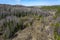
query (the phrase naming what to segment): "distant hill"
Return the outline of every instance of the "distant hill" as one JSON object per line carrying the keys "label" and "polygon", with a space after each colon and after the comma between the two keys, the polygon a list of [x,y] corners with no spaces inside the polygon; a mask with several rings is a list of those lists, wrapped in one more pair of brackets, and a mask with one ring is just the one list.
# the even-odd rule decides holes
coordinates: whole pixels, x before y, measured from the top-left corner
{"label": "distant hill", "polygon": [[41,9],[51,10],[55,10],[53,9],[57,10],[56,15],[59,16],[60,16],[60,5],[54,5],[52,6],[42,6]]}

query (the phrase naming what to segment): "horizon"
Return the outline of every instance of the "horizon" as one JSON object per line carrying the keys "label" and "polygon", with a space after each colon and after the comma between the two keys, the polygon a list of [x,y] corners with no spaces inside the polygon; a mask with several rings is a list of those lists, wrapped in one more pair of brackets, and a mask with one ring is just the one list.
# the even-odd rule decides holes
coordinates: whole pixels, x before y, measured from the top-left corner
{"label": "horizon", "polygon": [[7,4],[14,5],[18,5],[31,6],[47,6],[56,5],[60,5],[60,0],[0,0],[0,4]]}

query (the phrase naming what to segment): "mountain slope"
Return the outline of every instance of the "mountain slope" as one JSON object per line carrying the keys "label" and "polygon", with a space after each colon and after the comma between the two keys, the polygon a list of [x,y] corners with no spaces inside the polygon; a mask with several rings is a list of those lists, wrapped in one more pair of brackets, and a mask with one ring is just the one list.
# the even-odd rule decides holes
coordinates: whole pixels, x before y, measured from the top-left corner
{"label": "mountain slope", "polygon": [[[58,8],[54,7],[54,9],[51,9],[51,10],[50,9],[49,10],[48,9],[45,9],[45,7],[39,8],[39,7],[28,7],[28,6],[22,6],[22,5],[7,5],[7,4],[0,4],[0,40],[60,40],[60,36],[59,35],[60,35],[60,17],[55,14],[57,13],[57,10],[56,10]],[[47,7],[47,8],[51,8],[51,7]],[[55,8],[56,8],[56,9]],[[58,37],[57,37],[58,36]]]}

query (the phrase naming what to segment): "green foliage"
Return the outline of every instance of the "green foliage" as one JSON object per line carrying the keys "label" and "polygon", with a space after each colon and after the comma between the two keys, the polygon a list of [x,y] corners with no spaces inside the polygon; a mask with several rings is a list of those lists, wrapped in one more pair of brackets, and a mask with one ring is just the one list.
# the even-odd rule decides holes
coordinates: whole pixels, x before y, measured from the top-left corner
{"label": "green foliage", "polygon": [[60,16],[60,6],[56,5],[57,6],[45,6],[41,7],[41,9],[50,10],[55,10],[53,9],[57,10],[56,15],[56,16]]}
{"label": "green foliage", "polygon": [[59,36],[57,31],[60,26],[60,23],[57,23],[53,26],[55,26],[54,32],[54,36],[55,40],[60,40],[60,34]]}
{"label": "green foliage", "polygon": [[54,30],[54,39],[56,40],[60,40],[60,35],[58,33],[58,28],[60,27],[60,23],[56,22],[58,23],[53,23],[50,25],[55,27]]}
{"label": "green foliage", "polygon": [[53,16],[54,19],[58,18],[56,17],[58,16]]}
{"label": "green foliage", "polygon": [[[60,16],[60,6],[56,6],[58,5],[54,6],[45,6],[41,7],[41,9],[48,10],[52,10],[56,9],[57,11],[54,17],[53,15],[54,20],[55,19],[59,16]],[[51,26],[55,26],[54,32],[54,36],[55,40],[60,40],[60,36],[57,31],[60,26],[60,23],[55,23],[51,24]]]}

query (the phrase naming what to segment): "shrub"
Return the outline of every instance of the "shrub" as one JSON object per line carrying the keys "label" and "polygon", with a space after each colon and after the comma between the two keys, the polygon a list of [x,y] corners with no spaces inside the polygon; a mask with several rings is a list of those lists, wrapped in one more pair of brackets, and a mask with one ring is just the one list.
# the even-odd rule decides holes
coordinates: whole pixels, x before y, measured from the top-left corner
{"label": "shrub", "polygon": [[60,35],[58,33],[58,28],[60,27],[60,23],[57,23],[53,26],[55,26],[54,32],[54,36],[55,40],[60,40]]}

